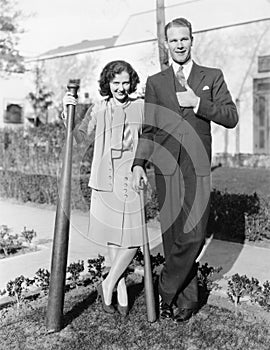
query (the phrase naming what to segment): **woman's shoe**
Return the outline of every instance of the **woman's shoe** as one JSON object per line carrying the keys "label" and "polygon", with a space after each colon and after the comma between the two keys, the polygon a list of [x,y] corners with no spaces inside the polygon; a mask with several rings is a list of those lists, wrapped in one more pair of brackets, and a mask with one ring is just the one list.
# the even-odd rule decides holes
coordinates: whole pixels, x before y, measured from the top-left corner
{"label": "woman's shoe", "polygon": [[129,309],[128,305],[126,306],[121,306],[118,302],[117,307],[117,309],[120,315],[125,316],[127,316],[129,311]]}
{"label": "woman's shoe", "polygon": [[102,283],[100,283],[97,287],[97,291],[98,295],[101,299],[102,305],[104,311],[111,314],[115,313],[115,309],[112,304],[107,305],[105,302],[103,291]]}

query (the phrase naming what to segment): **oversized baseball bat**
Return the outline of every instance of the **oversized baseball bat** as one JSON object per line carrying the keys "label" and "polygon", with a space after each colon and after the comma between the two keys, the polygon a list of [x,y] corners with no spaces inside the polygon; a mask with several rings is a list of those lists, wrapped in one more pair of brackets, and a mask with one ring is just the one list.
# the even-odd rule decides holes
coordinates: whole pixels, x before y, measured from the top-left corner
{"label": "oversized baseball bat", "polygon": [[143,236],[143,244],[144,266],[144,289],[146,305],[147,313],[147,318],[148,322],[155,322],[157,318],[156,313],[155,302],[153,282],[151,263],[150,254],[149,241],[146,222],[145,218],[144,199],[144,190],[140,190],[141,215],[143,228],[142,232]]}
{"label": "oversized baseball bat", "polygon": [[[75,106],[73,105],[68,105],[67,114],[68,112],[66,135],[66,141],[63,155],[64,155],[62,166],[61,177],[59,189],[59,194],[55,221],[53,247],[52,251],[51,270],[47,312],[46,326],[49,333],[58,331],[62,328],[62,324],[64,300],[66,273],[68,250],[70,219],[71,178],[72,170],[72,158],[73,136],[72,132],[74,128]],[[67,87],[70,93],[76,98],[79,85],[76,83],[69,83]]]}

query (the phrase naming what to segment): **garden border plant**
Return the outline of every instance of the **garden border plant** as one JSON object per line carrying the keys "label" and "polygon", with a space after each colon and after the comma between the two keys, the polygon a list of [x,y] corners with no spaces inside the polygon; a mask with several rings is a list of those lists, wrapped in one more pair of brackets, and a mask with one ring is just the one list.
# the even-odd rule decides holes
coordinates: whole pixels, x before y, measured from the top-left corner
{"label": "garden border plant", "polygon": [[253,277],[249,278],[245,275],[240,275],[237,273],[233,275],[228,279],[227,294],[229,298],[234,304],[236,314],[239,310],[239,307],[244,298],[246,296],[252,304],[256,304],[266,311],[270,312],[270,282],[267,280],[261,284],[257,279]]}
{"label": "garden border plant", "polygon": [[[264,310],[270,312],[270,283],[267,279],[262,285],[254,276],[249,279],[246,275],[235,274],[228,279],[227,286],[227,297],[234,303],[235,309],[235,314],[239,313],[239,308],[245,296],[251,304],[255,304],[259,306]],[[33,294],[47,296],[49,287],[50,273],[47,269],[40,268],[32,279],[22,275],[8,282],[4,290],[0,291],[0,295],[7,295],[11,298],[7,306],[12,302],[16,304],[18,310],[26,299],[33,296]],[[85,272],[85,264],[83,260],[70,263],[67,267],[66,288],[66,292],[70,289],[81,287],[86,287],[90,285],[95,288],[103,279],[107,273],[107,269],[104,263],[106,259],[101,254],[96,258],[87,260],[87,272]],[[201,298],[201,305],[205,304],[211,292],[220,289],[220,287],[214,278],[215,274],[220,272],[222,268],[209,266],[207,262],[202,265],[198,264],[198,279]],[[128,274],[135,273],[137,268],[141,266],[140,275],[143,270],[143,255],[141,249],[138,249],[137,253],[134,258],[129,267]],[[158,253],[155,257],[151,255],[151,262],[154,280],[157,277],[164,261],[164,257]]]}

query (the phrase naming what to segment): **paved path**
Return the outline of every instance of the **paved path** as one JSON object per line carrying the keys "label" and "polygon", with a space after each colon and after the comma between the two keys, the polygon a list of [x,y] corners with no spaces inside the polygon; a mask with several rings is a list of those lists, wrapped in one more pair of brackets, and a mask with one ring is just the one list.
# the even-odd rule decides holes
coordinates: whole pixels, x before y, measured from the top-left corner
{"label": "paved path", "polygon": [[[0,200],[0,225],[4,224],[11,228],[14,233],[20,233],[24,226],[30,229],[34,229],[37,233],[36,243],[42,248],[35,252],[8,258],[0,260],[0,290],[3,289],[8,281],[22,274],[27,277],[33,277],[39,268],[50,268],[52,241],[54,229],[55,213],[55,209],[44,207],[36,207],[30,204],[21,205],[15,202]],[[220,284],[224,287],[223,292],[225,292],[226,284],[224,277],[233,275],[234,273],[245,274],[250,277],[252,276],[257,278],[262,282],[266,280],[270,280],[270,250],[266,248],[256,247],[251,245],[234,243],[212,239],[208,241],[203,252],[200,257],[201,263],[208,262],[209,265],[217,267],[221,265],[223,269],[219,275],[220,280]],[[69,244],[68,263],[81,260],[97,257],[98,253],[106,256],[106,248],[99,246],[88,240],[85,236],[88,225],[88,214],[77,211],[73,211],[71,217],[70,240]],[[151,223],[147,226],[150,238],[150,245],[154,255],[161,250],[161,237],[158,223]]]}

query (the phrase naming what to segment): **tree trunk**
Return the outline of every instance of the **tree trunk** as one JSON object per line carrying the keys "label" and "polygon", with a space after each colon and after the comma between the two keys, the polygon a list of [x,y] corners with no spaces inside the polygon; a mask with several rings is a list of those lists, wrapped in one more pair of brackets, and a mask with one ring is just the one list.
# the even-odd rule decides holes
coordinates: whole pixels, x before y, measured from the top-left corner
{"label": "tree trunk", "polygon": [[164,29],[165,25],[165,17],[164,0],[156,0],[156,12],[157,30],[158,48],[159,54],[159,58],[161,70],[165,70],[169,65],[168,52],[164,45],[165,37]]}

